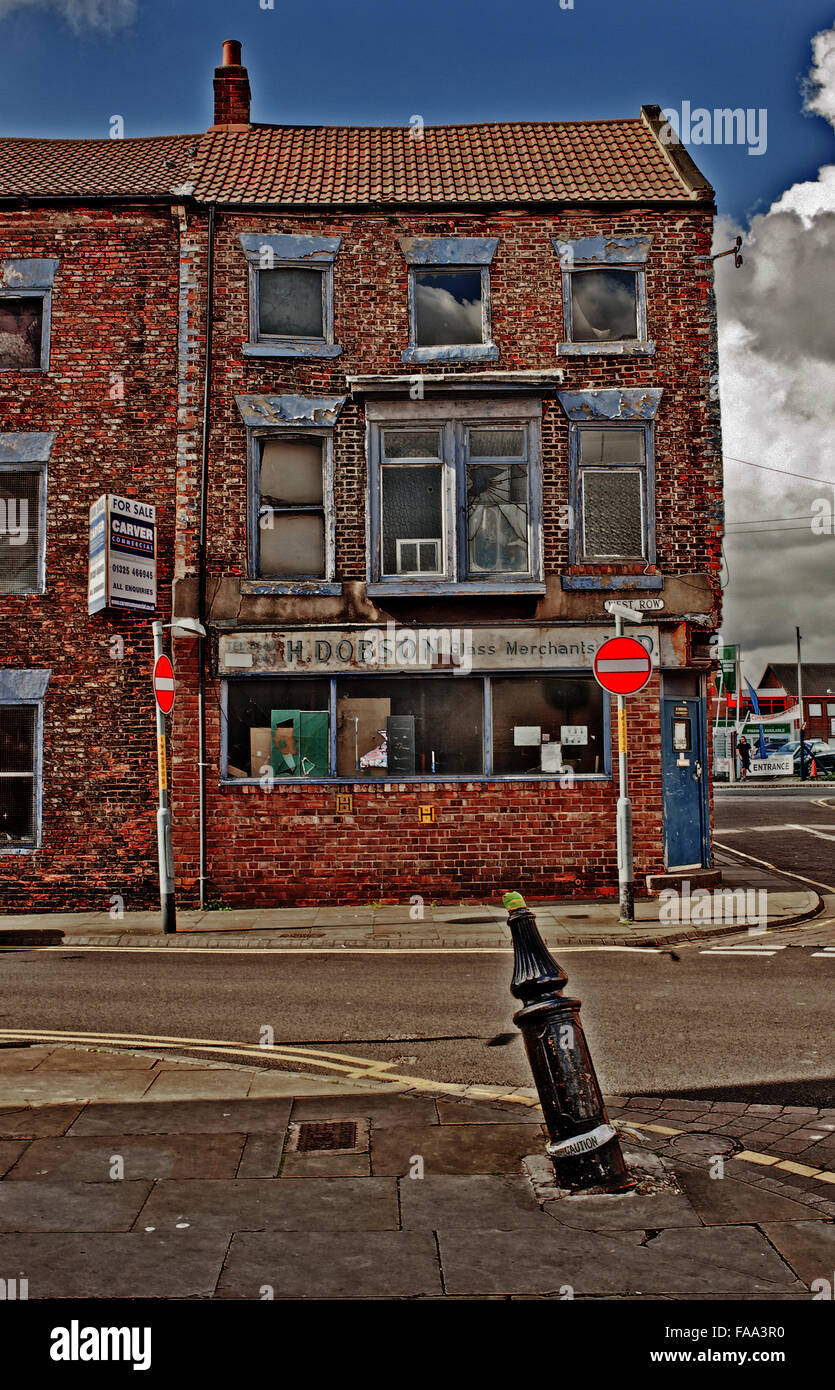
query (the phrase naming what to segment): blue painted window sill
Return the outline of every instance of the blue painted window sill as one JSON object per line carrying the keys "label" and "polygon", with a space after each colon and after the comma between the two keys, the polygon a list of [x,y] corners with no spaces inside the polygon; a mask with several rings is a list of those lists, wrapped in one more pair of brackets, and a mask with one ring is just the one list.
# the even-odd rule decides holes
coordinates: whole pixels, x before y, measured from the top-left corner
{"label": "blue painted window sill", "polygon": [[545,595],[546,583],[538,580],[492,580],[475,582],[423,581],[419,580],[411,581],[381,581],[368,583],[366,592],[370,596],[407,596],[416,597],[440,595],[449,596],[463,596],[485,594],[526,594]]}
{"label": "blue painted window sill", "polygon": [[288,581],[261,579],[241,580],[240,589],[243,595],[338,596],[342,593],[342,582],[310,580]]}
{"label": "blue painted window sill", "polygon": [[241,345],[244,357],[259,358],[335,358],[342,354],[341,344],[313,343],[294,343],[289,341],[285,343],[248,342]]}
{"label": "blue painted window sill", "polygon": [[557,354],[567,356],[595,356],[600,355],[623,356],[655,355],[655,341],[641,341],[639,342],[613,342],[583,343],[565,342],[557,344]]}
{"label": "blue painted window sill", "polygon": [[664,586],[664,575],[562,575],[561,580],[562,590],[661,590]]}
{"label": "blue painted window sill", "polygon": [[402,352],[401,361],[406,364],[443,363],[477,361],[493,361],[499,359],[499,351],[497,345],[491,343],[461,345],[420,347],[411,346]]}

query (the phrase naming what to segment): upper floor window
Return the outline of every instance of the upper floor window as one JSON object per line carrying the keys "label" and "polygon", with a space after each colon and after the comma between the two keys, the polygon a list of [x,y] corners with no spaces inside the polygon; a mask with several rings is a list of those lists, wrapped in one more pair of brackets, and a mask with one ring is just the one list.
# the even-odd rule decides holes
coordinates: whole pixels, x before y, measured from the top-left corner
{"label": "upper floor window", "polygon": [[333,428],[345,397],[309,398],[294,396],[241,396],[236,399],[247,427],[249,460],[248,579],[245,584],[250,591],[280,593],[339,593],[341,587],[334,581],[335,541],[333,486]]}
{"label": "upper floor window", "polygon": [[55,258],[0,261],[0,371],[30,370],[47,371],[49,366],[49,353],[52,285],[59,262]]}
{"label": "upper floor window", "polygon": [[333,357],[341,355],[342,347],[334,342],[334,312],[333,265],[341,243],[341,237],[254,234],[241,234],[239,238],[248,262],[249,288],[249,341],[243,346],[244,356]]}
{"label": "upper floor window", "polygon": [[47,484],[47,461],[56,435],[35,433],[0,433],[0,594],[31,594],[45,592],[45,540]]}
{"label": "upper floor window", "polygon": [[501,415],[478,404],[368,402],[371,453],[369,479],[372,528],[369,580],[372,592],[449,592],[463,589],[541,591],[543,587],[541,554],[539,404],[518,402]]}
{"label": "upper floor window", "polygon": [[652,238],[632,236],[586,238],[573,241],[553,240],[561,265],[565,340],[557,349],[564,355],[584,355],[592,353],[653,353],[655,345],[647,340],[646,280],[645,265]]}
{"label": "upper floor window", "polygon": [[481,360],[496,360],[499,352],[491,337],[489,267],[497,245],[497,239],[471,238],[421,238],[400,238],[400,245],[409,268],[409,305],[410,343],[402,355],[403,362],[431,362]]}

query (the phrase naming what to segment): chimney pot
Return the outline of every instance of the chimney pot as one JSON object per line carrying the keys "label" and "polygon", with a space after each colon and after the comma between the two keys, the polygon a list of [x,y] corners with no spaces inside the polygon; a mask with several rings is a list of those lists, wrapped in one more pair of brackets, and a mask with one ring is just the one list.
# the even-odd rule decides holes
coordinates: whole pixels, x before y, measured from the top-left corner
{"label": "chimney pot", "polygon": [[239,66],[241,63],[241,56],[242,46],[239,41],[231,40],[225,40],[223,44],[222,66]]}

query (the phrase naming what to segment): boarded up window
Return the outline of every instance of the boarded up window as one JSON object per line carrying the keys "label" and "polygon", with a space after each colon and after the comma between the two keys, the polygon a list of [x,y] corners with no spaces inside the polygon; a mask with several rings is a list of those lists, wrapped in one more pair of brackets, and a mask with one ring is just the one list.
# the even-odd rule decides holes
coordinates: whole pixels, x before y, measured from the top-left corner
{"label": "boarded up window", "polygon": [[0,845],[33,843],[35,832],[35,755],[36,707],[23,705],[0,705]]}
{"label": "boarded up window", "polygon": [[636,340],[638,336],[637,317],[637,280],[635,271],[608,269],[583,270],[571,273],[572,341],[585,342]]}
{"label": "boarded up window", "polygon": [[262,447],[260,467],[259,532],[259,576],[282,578],[323,578],[326,565],[326,535],[322,445],[317,442],[300,439],[266,440]]}
{"label": "boarded up window", "polygon": [[21,593],[37,591],[39,587],[40,517],[41,470],[21,470],[0,468],[0,593]]}
{"label": "boarded up window", "polygon": [[43,298],[38,296],[0,296],[0,369],[40,368],[41,364],[41,350],[43,307]]}
{"label": "boarded up window", "polygon": [[314,269],[279,268],[259,271],[258,285],[259,334],[263,336],[297,337],[319,339],[324,338],[323,315],[323,271]]}
{"label": "boarded up window", "polygon": [[584,557],[590,559],[611,559],[644,558],[645,552],[642,474],[637,470],[623,468],[604,470],[585,468],[582,475],[582,501]]}

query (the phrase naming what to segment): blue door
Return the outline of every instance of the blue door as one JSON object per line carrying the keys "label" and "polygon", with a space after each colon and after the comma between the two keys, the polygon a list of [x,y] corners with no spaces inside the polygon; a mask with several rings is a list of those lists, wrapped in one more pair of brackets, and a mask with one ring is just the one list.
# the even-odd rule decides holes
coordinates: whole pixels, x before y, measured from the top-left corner
{"label": "blue door", "polygon": [[665,865],[669,870],[707,866],[707,839],[706,826],[704,732],[702,701],[698,698],[663,698],[662,703],[662,763],[664,847]]}

